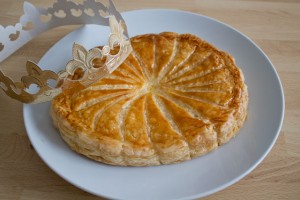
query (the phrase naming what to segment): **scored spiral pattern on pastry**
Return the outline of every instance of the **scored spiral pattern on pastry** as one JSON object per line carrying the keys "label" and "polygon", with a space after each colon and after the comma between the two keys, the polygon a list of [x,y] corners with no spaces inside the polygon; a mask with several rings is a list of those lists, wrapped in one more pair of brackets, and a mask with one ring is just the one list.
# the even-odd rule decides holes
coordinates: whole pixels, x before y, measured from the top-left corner
{"label": "scored spiral pattern on pastry", "polygon": [[244,122],[247,112],[248,97],[247,90],[242,73],[235,65],[233,58],[225,52],[221,52],[206,42],[190,34],[179,34],[167,32],[159,34],[149,34],[137,36],[131,39],[133,51],[123,64],[108,77],[103,79],[89,87],[71,95],[63,94],[58,95],[52,102],[51,113],[54,123],[58,128],[63,138],[73,150],[98,161],[114,165],[137,166],[145,166],[174,163],[200,156],[216,148],[233,137]]}

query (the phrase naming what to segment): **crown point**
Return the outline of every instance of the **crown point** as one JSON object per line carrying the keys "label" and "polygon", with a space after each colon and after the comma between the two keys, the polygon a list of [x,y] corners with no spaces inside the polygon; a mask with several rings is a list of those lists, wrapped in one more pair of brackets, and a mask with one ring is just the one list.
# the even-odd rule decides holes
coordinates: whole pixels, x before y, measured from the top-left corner
{"label": "crown point", "polygon": [[30,14],[35,10],[35,6],[32,4],[26,1],[25,1],[23,5],[23,9],[25,14]]}

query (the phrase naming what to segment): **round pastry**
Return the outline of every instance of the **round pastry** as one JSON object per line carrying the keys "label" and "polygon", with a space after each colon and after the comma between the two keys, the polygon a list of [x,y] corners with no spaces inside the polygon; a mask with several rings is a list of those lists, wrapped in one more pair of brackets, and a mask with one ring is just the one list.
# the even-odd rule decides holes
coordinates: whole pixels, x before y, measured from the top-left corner
{"label": "round pastry", "polygon": [[133,51],[125,61],[111,75],[88,87],[75,93],[62,93],[53,99],[50,113],[54,122],[65,142],[75,151],[97,161],[112,165],[129,166],[146,166],[175,163],[198,157],[215,149],[232,138],[243,124],[247,114],[248,95],[242,72],[235,64],[234,59],[228,54],[217,49],[208,43],[191,34],[178,34],[170,32],[165,32],[160,34],[149,34],[132,37],[131,42]]}

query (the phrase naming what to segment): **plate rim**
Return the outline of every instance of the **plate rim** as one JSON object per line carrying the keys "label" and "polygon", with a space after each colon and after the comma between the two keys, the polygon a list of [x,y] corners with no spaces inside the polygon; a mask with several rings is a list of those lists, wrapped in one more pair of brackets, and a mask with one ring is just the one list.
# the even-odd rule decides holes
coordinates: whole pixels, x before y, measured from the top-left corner
{"label": "plate rim", "polygon": [[[234,184],[246,176],[254,170],[265,158],[269,153],[273,147],[281,131],[284,119],[285,111],[285,100],[283,87],[279,76],[274,65],[264,51],[253,41],[246,35],[241,32],[230,25],[211,17],[197,13],[192,12],[184,10],[176,9],[147,8],[145,9],[139,9],[126,11],[121,13],[122,15],[137,12],[141,12],[145,11],[150,12],[170,12],[182,15],[182,14],[193,15],[196,17],[201,17],[218,23],[236,32],[253,45],[266,59],[274,73],[277,83],[278,81],[281,100],[282,105],[280,111],[280,122],[277,127],[275,137],[273,137],[272,141],[269,146],[265,151],[263,155],[251,166],[237,177],[220,186],[210,190],[198,194],[180,198],[177,199],[190,199],[201,198],[212,194],[220,191]],[[23,116],[24,124],[26,131],[28,137],[31,143],[35,147],[35,151],[47,166],[59,176],[71,184],[85,191],[94,195],[99,196],[106,198],[115,198],[115,197],[97,193],[93,191],[78,184],[69,178],[60,173],[49,164],[46,161],[40,153],[36,148],[32,142],[32,137],[29,133],[30,128],[28,126],[28,122],[25,122],[28,120],[25,116],[27,106],[23,103]],[[79,29],[75,29],[68,33],[57,41],[57,42],[50,47],[46,53],[42,56],[40,60],[46,55],[48,51],[54,47],[57,43],[66,37],[71,33]]]}

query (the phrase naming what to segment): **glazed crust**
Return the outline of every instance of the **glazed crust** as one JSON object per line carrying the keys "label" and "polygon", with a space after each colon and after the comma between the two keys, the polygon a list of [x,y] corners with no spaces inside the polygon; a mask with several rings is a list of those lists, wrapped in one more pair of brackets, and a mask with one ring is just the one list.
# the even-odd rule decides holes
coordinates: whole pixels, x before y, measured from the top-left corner
{"label": "glazed crust", "polygon": [[89,87],[73,94],[62,93],[53,100],[50,112],[55,126],[58,128],[64,141],[75,151],[97,161],[111,165],[130,166],[146,166],[176,163],[198,157],[211,151],[230,140],[244,123],[247,113],[248,95],[242,72],[235,64],[234,59],[228,54],[217,49],[206,42],[191,34],[177,34],[170,31],[158,34],[149,34],[137,36],[131,39],[133,51],[123,64],[108,77],[103,79]]}

